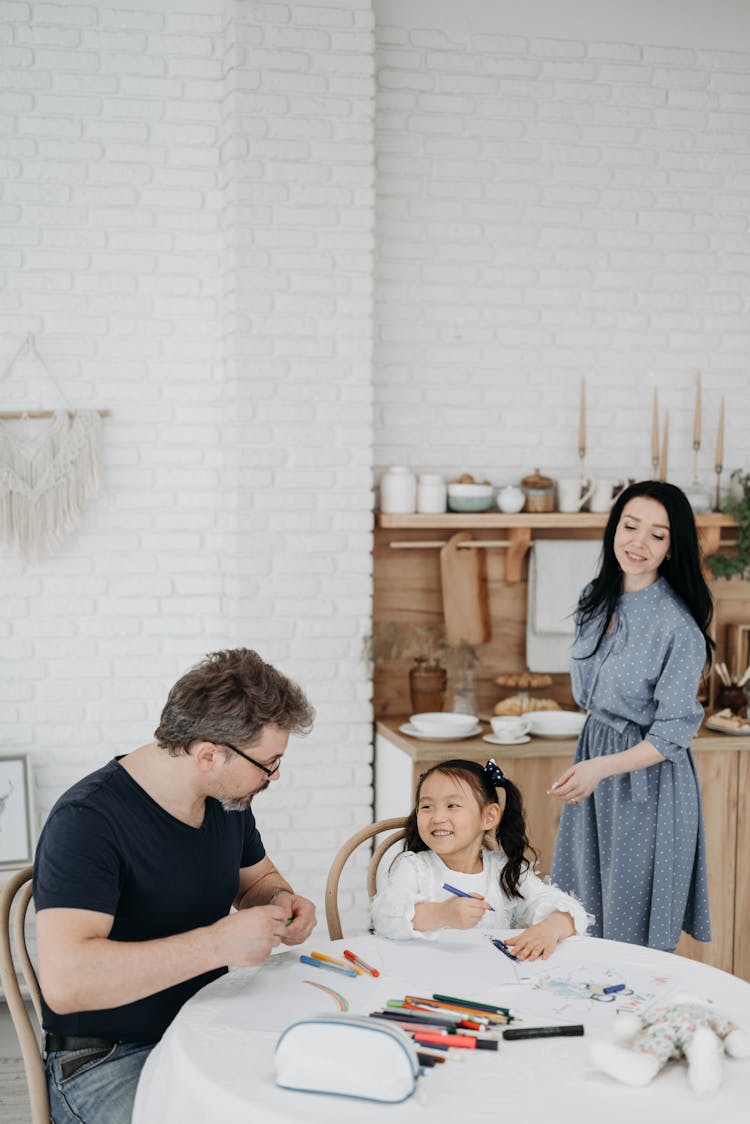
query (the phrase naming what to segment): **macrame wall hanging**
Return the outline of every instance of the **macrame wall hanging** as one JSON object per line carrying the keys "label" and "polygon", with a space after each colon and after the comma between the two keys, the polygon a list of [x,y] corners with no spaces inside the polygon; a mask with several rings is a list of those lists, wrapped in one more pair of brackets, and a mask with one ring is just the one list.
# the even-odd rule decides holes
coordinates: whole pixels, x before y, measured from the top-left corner
{"label": "macrame wall hanging", "polygon": [[[61,387],[38,352],[34,338],[29,337],[3,370],[0,380],[8,375],[18,360],[25,356],[37,362],[56,388],[64,404],[63,410],[0,411],[0,547],[13,549],[24,562],[36,561],[57,552],[72,529],[77,525],[86,506],[101,491],[100,440],[101,419],[109,411],[75,410],[69,405]],[[32,424],[36,419],[49,419],[49,424],[38,432]],[[6,424],[21,420],[22,426]]]}

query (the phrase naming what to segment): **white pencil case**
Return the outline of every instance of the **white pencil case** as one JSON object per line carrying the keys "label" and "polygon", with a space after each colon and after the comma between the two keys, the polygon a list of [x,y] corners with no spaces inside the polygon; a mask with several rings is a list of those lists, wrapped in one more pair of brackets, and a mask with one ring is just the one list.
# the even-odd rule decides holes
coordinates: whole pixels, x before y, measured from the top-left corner
{"label": "white pencil case", "polygon": [[292,1024],[283,1031],[276,1044],[275,1057],[277,1082],[283,1088],[306,1092],[323,1093],[382,1102],[402,1102],[414,1092],[419,1071],[417,1052],[412,1040],[400,1027],[386,1025],[383,1020],[333,1015],[302,1020]]}

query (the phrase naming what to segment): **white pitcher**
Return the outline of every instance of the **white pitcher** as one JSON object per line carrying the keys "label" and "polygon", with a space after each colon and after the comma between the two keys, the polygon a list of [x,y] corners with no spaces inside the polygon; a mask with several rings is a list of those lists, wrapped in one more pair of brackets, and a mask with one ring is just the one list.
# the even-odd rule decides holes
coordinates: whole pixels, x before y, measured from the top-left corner
{"label": "white pitcher", "polygon": [[624,485],[624,481],[620,480],[614,480],[610,478],[602,478],[596,480],[594,486],[589,505],[592,512],[608,512],[612,505],[614,497],[613,495],[615,488],[619,488]]}
{"label": "white pitcher", "polygon": [[580,511],[584,504],[590,497],[594,489],[594,482],[590,480],[583,480],[579,477],[573,478],[563,478],[557,480],[558,500],[558,511],[563,512],[575,512]]}

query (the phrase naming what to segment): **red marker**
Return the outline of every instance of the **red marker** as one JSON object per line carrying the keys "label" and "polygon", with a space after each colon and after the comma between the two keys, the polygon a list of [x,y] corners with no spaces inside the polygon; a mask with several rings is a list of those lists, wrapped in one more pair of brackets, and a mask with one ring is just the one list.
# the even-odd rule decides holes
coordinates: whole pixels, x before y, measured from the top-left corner
{"label": "red marker", "polygon": [[362,960],[355,954],[348,950],[344,950],[343,956],[356,966],[367,972],[374,977],[378,977],[380,975],[380,971],[370,966]]}
{"label": "red marker", "polygon": [[480,1039],[475,1037],[450,1034],[439,1034],[419,1031],[414,1034],[414,1040],[420,1044],[444,1047],[497,1050],[499,1045],[496,1039]]}

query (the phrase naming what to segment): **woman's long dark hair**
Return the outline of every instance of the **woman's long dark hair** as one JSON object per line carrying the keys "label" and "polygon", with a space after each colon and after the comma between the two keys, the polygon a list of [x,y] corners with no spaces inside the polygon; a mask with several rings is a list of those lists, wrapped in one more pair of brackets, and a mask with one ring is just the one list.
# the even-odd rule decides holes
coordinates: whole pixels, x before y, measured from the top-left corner
{"label": "woman's long dark hair", "polygon": [[[511,781],[505,778],[502,784],[505,795],[505,804],[494,835],[507,860],[500,876],[500,882],[508,897],[523,897],[518,888],[521,876],[531,865],[526,852],[536,859],[538,853],[530,846],[526,831],[521,792]],[[455,759],[437,764],[422,774],[416,791],[415,806],[407,819],[404,850],[419,852],[431,849],[420,837],[417,826],[417,813],[422,787],[427,778],[437,772],[464,782],[472,791],[482,809],[491,803],[500,804],[497,791],[488,772],[480,764],[467,760]]]}
{"label": "woman's long dark hair", "polygon": [[622,571],[614,554],[614,538],[625,506],[631,499],[642,496],[657,501],[665,508],[669,520],[670,548],[658,572],[682,600],[704,636],[707,666],[711,664],[714,643],[708,633],[713,611],[712,599],[701,570],[701,556],[693,511],[684,493],[677,486],[664,482],[649,480],[633,484],[621,492],[613,506],[604,532],[601,568],[596,577],[581,597],[578,607],[579,625],[602,613],[602,628],[592,652],[580,658],[589,658],[598,648],[614,612],[622,587]]}

